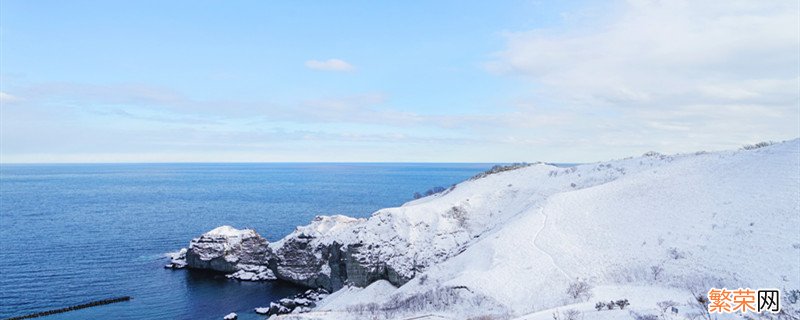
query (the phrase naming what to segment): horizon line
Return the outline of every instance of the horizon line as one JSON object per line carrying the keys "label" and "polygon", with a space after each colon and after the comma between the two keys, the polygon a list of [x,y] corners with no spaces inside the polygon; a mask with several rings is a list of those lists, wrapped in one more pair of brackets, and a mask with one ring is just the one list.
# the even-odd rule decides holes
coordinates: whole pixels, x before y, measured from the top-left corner
{"label": "horizon line", "polygon": [[221,161],[216,162],[204,161],[184,161],[178,162],[170,161],[160,162],[155,161],[151,162],[0,162],[0,165],[91,165],[100,164],[104,165],[125,164],[502,164],[525,163],[535,163],[539,162],[544,163],[569,164],[578,164],[584,162],[558,162],[536,161],[532,162],[520,161],[477,162],[446,161],[444,162],[422,161],[237,161],[233,162]]}

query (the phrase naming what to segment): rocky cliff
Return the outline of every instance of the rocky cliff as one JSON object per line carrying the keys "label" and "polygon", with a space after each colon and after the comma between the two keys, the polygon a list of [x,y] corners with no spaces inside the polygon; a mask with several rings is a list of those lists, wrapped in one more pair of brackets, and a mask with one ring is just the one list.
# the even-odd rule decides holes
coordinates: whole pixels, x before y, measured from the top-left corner
{"label": "rocky cliff", "polygon": [[[400,207],[379,210],[367,219],[356,219],[340,215],[316,217],[309,225],[299,227],[283,239],[269,244],[253,230],[237,230],[230,227],[220,227],[193,240],[186,254],[186,265],[191,268],[214,270],[229,273],[229,277],[245,280],[268,280],[274,278],[312,288],[323,288],[331,292],[348,285],[363,287],[378,280],[386,280],[396,286],[402,285],[430,266],[441,262],[462,252],[465,248],[536,200],[558,191],[575,187],[564,179],[557,187],[537,188],[521,188],[517,186],[528,185],[525,175],[514,175],[512,179],[485,179],[490,175],[503,175],[526,167],[528,172],[566,174],[572,171],[541,163],[530,165],[512,166],[504,170],[494,170],[478,176],[444,192],[410,202]],[[607,182],[625,173],[609,168],[597,176],[576,180],[584,187]]]}
{"label": "rocky cliff", "polygon": [[[175,255],[169,267],[177,268],[185,265],[190,268],[213,270],[226,273],[229,277],[244,280],[270,280],[277,279],[312,288],[323,288],[329,291],[335,291],[346,285],[363,286],[382,279],[399,286],[405,283],[426,267],[454,255],[473,237],[457,215],[464,208],[450,207],[434,215],[435,219],[427,222],[419,221],[414,224],[420,229],[410,234],[406,219],[395,221],[396,210],[406,210],[401,208],[386,209],[375,213],[370,219],[356,219],[340,215],[316,217],[309,225],[299,227],[293,232],[275,243],[269,243],[253,230],[238,230],[229,226],[219,227],[192,240],[185,254]],[[421,232],[430,233],[432,223],[438,229],[427,237],[420,237]]]}
{"label": "rocky cliff", "polygon": [[172,256],[172,262],[166,267],[179,268],[186,266],[191,268],[212,270],[227,273],[232,277],[247,280],[267,280],[275,278],[267,266],[272,257],[272,252],[269,247],[267,241],[252,229],[239,230],[229,226],[220,226],[190,241],[188,249],[182,249],[179,253]]}
{"label": "rocky cliff", "polygon": [[[304,316],[292,314],[295,319],[361,319],[385,312],[386,318],[410,317],[428,314],[447,314],[452,318],[468,318],[477,314],[495,318],[549,319],[564,306],[587,313],[587,318],[631,318],[627,309],[618,313],[594,310],[592,302],[630,298],[631,311],[653,313],[662,301],[696,301],[695,292],[705,292],[711,287],[781,288],[786,292],[800,292],[797,259],[799,218],[800,139],[773,145],[725,152],[664,155],[650,152],[640,157],[564,168],[543,164],[494,171],[464,182],[447,191],[410,202],[400,207],[379,210],[366,220],[338,216],[321,216],[276,242],[254,241],[264,258],[242,264],[242,246],[233,245],[237,240],[210,236],[194,239],[185,256],[205,256],[186,263],[193,268],[214,268],[223,272],[241,271],[244,265],[266,268],[275,278],[311,287],[321,287],[333,292]],[[567,294],[572,287],[582,284],[594,301],[577,300]],[[679,318],[693,319],[692,305],[681,305]],[[224,234],[238,234],[238,229]],[[759,259],[750,258],[755,251]]]}

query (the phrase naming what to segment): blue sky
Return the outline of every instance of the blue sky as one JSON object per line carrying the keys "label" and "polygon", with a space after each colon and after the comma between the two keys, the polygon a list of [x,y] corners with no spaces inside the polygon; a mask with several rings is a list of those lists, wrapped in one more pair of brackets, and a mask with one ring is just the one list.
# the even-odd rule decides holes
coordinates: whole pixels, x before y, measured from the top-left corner
{"label": "blue sky", "polygon": [[800,40],[798,3],[642,1],[596,2],[568,1],[436,2],[300,1],[285,2],[3,1],[0,6],[0,162],[360,161],[485,162],[536,161],[593,161],[639,154],[645,151],[682,152],[731,148],[758,141],[791,139],[800,135]]}

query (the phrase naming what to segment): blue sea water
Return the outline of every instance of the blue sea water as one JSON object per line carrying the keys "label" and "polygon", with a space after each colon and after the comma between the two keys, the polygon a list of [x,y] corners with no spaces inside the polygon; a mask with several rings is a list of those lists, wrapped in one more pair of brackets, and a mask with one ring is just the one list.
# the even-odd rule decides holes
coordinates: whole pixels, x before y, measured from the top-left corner
{"label": "blue sea water", "polygon": [[117,296],[132,296],[134,300],[45,317],[51,319],[219,319],[229,312],[237,312],[241,319],[261,319],[252,310],[302,289],[286,284],[241,282],[208,272],[163,269],[166,253],[186,246],[190,239],[225,223],[238,228],[251,227],[271,241],[279,239],[299,225],[307,224],[315,215],[341,214],[364,218],[380,208],[402,205],[415,192],[422,192],[434,186],[449,186],[488,168],[488,164],[315,164],[95,164],[73,165],[0,165],[0,318],[16,316]]}

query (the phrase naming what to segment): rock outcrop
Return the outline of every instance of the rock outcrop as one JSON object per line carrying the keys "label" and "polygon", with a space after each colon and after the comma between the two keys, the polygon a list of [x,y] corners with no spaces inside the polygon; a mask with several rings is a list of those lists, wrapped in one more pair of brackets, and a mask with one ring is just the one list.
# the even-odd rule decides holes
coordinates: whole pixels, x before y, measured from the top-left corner
{"label": "rock outcrop", "polygon": [[[494,212],[493,203],[509,202],[513,205],[526,206],[530,195],[523,197],[505,184],[490,187],[498,191],[487,194],[483,189],[452,188],[446,192],[410,202],[400,207],[379,210],[366,220],[339,215],[316,217],[309,225],[297,227],[295,231],[278,241],[270,244],[253,230],[239,230],[226,226],[215,229],[192,241],[186,253],[186,265],[191,268],[208,269],[227,273],[230,278],[255,281],[277,279],[312,288],[324,288],[331,293],[347,285],[364,287],[378,280],[386,280],[396,286],[401,286],[432,265],[446,260],[462,252],[467,246],[504,219],[508,213]],[[536,171],[550,171],[555,167],[540,164],[529,166]],[[470,203],[469,197],[481,196],[485,201]],[[480,181],[470,180],[463,184],[474,184]]]}
{"label": "rock outcrop", "polygon": [[281,299],[277,302],[272,302],[269,308],[256,308],[256,313],[270,315],[278,315],[282,314],[307,312],[316,307],[316,303],[329,295],[327,291],[323,289],[311,289],[301,293],[297,294],[291,297]]}
{"label": "rock outcrop", "polygon": [[228,273],[235,273],[242,270],[251,273],[267,270],[258,266],[267,266],[272,255],[267,241],[252,229],[238,230],[229,226],[221,226],[210,231],[191,241],[188,249],[185,254],[186,265],[190,268],[213,270]]}
{"label": "rock outcrop", "polygon": [[187,248],[183,248],[176,252],[166,254],[170,259],[169,263],[165,265],[165,268],[174,269],[182,269],[187,266],[186,259]]}
{"label": "rock outcrop", "polygon": [[[300,227],[283,239],[270,245],[274,253],[274,259],[269,264],[278,279],[313,288],[324,288],[332,292],[348,285],[363,287],[375,281],[384,279],[398,286],[407,282],[420,270],[436,260],[432,259],[417,262],[415,258],[420,254],[408,254],[415,245],[398,236],[398,232],[392,228],[373,228],[374,221],[381,221],[392,215],[390,211],[376,213],[371,219],[356,219],[340,215],[330,216],[318,216],[309,225]],[[441,254],[440,259],[448,258],[449,254]]]}
{"label": "rock outcrop", "polygon": [[324,288],[331,293],[347,285],[363,287],[382,278],[397,286],[404,284],[429,265],[442,261],[454,255],[474,237],[452,213],[464,209],[460,207],[448,207],[432,213],[433,221],[427,217],[415,223],[419,230],[408,229],[409,221],[397,219],[397,211],[403,207],[383,210],[375,213],[370,219],[356,219],[340,215],[316,217],[309,225],[299,227],[293,232],[277,242],[269,243],[253,230],[238,230],[228,226],[219,227],[192,240],[184,255],[186,260],[174,259],[169,266],[176,268],[184,265],[190,268],[214,270],[226,273],[228,277],[246,281],[281,280],[311,288]]}
{"label": "rock outcrop", "polygon": [[238,319],[238,315],[237,314],[232,312],[223,317],[223,320],[234,320]]}
{"label": "rock outcrop", "polygon": [[341,288],[348,279],[346,263],[347,250],[342,243],[335,241],[325,241],[344,231],[349,231],[352,227],[362,223],[364,219],[355,219],[343,216],[319,216],[314,219],[310,225],[299,227],[292,233],[283,239],[270,245],[274,253],[275,260],[271,262],[271,266],[277,278],[283,280],[313,288],[324,288],[331,291]]}
{"label": "rock outcrop", "polygon": [[[376,212],[368,219],[355,219],[342,216],[321,216],[280,240],[266,245],[261,263],[249,264],[237,262],[234,268],[271,271],[277,279],[336,292],[316,303],[299,296],[272,304],[266,313],[301,312],[316,305],[314,315],[292,318],[363,319],[362,309],[383,318],[413,318],[432,313],[459,319],[476,313],[514,317],[535,314],[549,315],[556,308],[581,307],[563,296],[576,279],[590,279],[601,294],[633,292],[632,296],[658,296],[662,301],[686,299],[686,285],[705,287],[709,285],[729,286],[745,284],[757,287],[783,282],[796,289],[800,283],[795,260],[798,246],[794,245],[800,205],[795,191],[800,187],[798,176],[800,139],[755,150],[661,156],[650,152],[643,157],[568,167],[534,164],[511,171],[499,169],[444,192]],[[767,259],[746,259],[751,252],[770,252]],[[650,271],[663,265],[667,271],[656,280]],[[216,250],[211,259],[225,259],[224,250]],[[632,304],[631,308],[650,313],[650,307]],[[366,286],[375,281],[380,285]]]}

